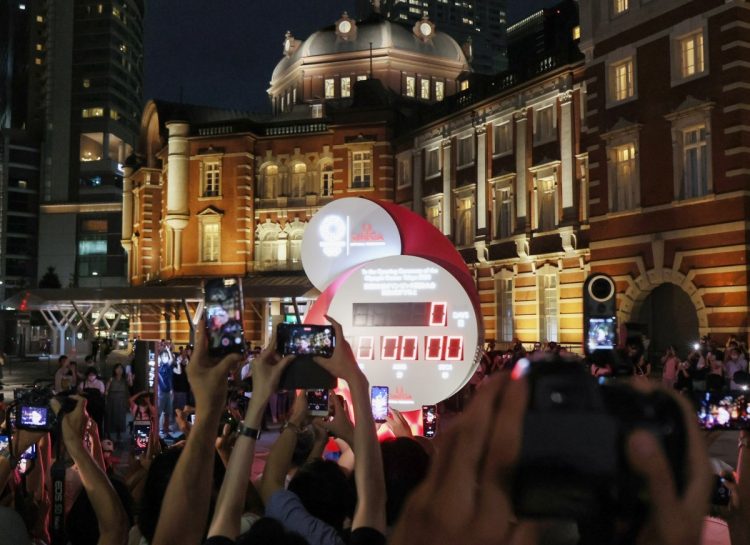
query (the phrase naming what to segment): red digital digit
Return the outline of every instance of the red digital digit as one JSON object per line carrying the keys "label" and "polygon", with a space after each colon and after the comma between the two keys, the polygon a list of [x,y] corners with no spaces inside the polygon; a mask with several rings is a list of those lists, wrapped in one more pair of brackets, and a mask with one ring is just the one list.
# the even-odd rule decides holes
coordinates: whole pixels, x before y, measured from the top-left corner
{"label": "red digital digit", "polygon": [[447,322],[447,303],[443,302],[438,303],[432,302],[430,310],[429,326],[445,326]]}
{"label": "red digital digit", "polygon": [[357,355],[357,359],[366,359],[370,360],[373,359],[374,351],[374,338],[371,336],[366,336],[364,337],[360,337],[358,342]]}
{"label": "red digital digit", "polygon": [[399,341],[401,337],[395,336],[382,336],[381,353],[381,360],[396,360],[398,355]]}
{"label": "red digital digit", "polygon": [[445,360],[450,361],[455,361],[462,360],[463,356],[463,336],[452,336],[447,338],[446,347],[446,351]]}
{"label": "red digital digit", "polygon": [[400,355],[399,360],[417,360],[417,348],[418,340],[416,336],[406,336],[402,337],[401,344]]}
{"label": "red digital digit", "polygon": [[444,341],[445,337],[441,336],[430,336],[426,337],[425,348],[425,360],[442,360]]}

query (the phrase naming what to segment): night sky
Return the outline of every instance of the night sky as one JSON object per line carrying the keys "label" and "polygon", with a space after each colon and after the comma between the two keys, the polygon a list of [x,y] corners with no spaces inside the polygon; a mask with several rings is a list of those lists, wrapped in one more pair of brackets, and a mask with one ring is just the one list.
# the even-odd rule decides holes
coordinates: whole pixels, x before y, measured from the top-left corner
{"label": "night sky", "polygon": [[[282,43],[285,31],[290,29],[297,39],[304,39],[317,29],[334,23],[345,10],[354,15],[354,0],[211,0],[158,0],[148,2],[145,29],[145,97],[210,105],[256,111],[268,110],[267,89],[272,71],[282,56]],[[554,4],[559,0],[508,0],[508,18],[511,23],[545,6]]]}

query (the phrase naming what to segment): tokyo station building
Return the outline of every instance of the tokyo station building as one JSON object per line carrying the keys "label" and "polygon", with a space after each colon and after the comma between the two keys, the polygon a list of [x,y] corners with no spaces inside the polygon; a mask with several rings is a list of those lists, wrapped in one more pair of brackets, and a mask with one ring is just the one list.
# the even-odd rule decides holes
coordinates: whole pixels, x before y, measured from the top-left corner
{"label": "tokyo station building", "polygon": [[[332,199],[355,196],[393,201],[420,213],[454,242],[477,280],[487,340],[557,341],[580,351],[583,334],[582,283],[591,271],[607,272],[617,281],[619,322],[652,338],[652,350],[675,344],[682,353],[701,335],[709,333],[720,341],[732,334],[747,340],[747,244],[750,170],[747,166],[750,99],[746,77],[750,56],[750,11],[743,2],[731,0],[569,0],[508,27],[509,70],[491,78],[471,74],[465,50],[426,18],[411,27],[373,16],[360,22],[346,16],[302,41],[288,33],[268,91],[274,112],[266,116],[199,106],[150,102],[143,113],[138,153],[125,165],[122,244],[127,252],[130,285],[196,286],[205,277],[236,276],[244,278],[247,340],[264,343],[274,323],[285,319],[294,300],[302,312],[317,294],[301,271],[300,243],[310,217]],[[180,311],[142,310],[131,318],[131,335],[186,341],[190,330]]]}

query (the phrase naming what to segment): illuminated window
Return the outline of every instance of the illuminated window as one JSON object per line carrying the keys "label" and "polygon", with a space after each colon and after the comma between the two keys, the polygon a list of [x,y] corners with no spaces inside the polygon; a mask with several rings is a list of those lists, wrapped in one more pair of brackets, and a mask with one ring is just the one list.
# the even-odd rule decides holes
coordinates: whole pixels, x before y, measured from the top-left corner
{"label": "illuminated window", "polygon": [[43,61],[42,60],[41,58],[37,57],[35,59],[35,64],[37,65],[41,65]]}
{"label": "illuminated window", "polygon": [[637,206],[636,152],[634,143],[620,145],[612,148],[610,152],[614,162],[612,170],[613,177],[612,181],[613,185],[611,189],[611,211],[618,211],[631,210]]}
{"label": "illuminated window", "polygon": [[510,342],[513,337],[514,322],[513,303],[513,281],[511,277],[496,279],[496,337],[498,341]]}
{"label": "illuminated window", "polygon": [[470,85],[468,80],[462,80],[460,84],[460,90],[463,91],[468,90]]}
{"label": "illuminated window", "polygon": [[554,176],[539,179],[537,188],[538,194],[538,231],[548,231],[554,229],[556,225],[556,196],[557,190]]}
{"label": "illuminated window", "polygon": [[368,79],[368,76],[366,75],[358,75],[356,79],[358,80],[356,81],[363,81]]}
{"label": "illuminated window", "polygon": [[512,127],[510,121],[502,123],[493,126],[493,155],[501,155],[511,153],[513,145],[512,134]]}
{"label": "illuminated window", "polygon": [[116,121],[120,119],[121,116],[119,112],[116,110],[112,108],[109,111],[110,117],[111,119]]}
{"label": "illuminated window", "polygon": [[457,198],[457,212],[455,230],[455,242],[457,246],[468,246],[474,244],[474,205],[472,196]]}
{"label": "illuminated window", "polygon": [[444,100],[445,96],[445,83],[442,81],[436,81],[435,84],[435,99],[436,101],[440,101]]}
{"label": "illuminated window", "polygon": [[103,143],[104,141],[104,133],[81,133],[80,138],[79,149],[81,162],[90,162],[102,160],[104,151]]}
{"label": "illuminated window", "polygon": [[90,79],[88,78],[84,78],[82,82],[83,89],[84,88],[90,88],[91,84]]}
{"label": "illuminated window", "polygon": [[634,70],[633,59],[628,59],[611,66],[610,72],[611,82],[611,96],[614,101],[622,101],[633,97],[635,93]]}
{"label": "illuminated window", "polygon": [[426,100],[430,100],[430,81],[427,79],[420,79],[420,95],[421,99]]}
{"label": "illuminated window", "polygon": [[43,44],[39,43],[38,42],[35,46],[36,51],[43,51],[44,47],[43,48]]}
{"label": "illuminated window", "polygon": [[474,160],[474,139],[473,135],[465,137],[458,140],[457,159],[457,167],[459,168],[468,166],[473,164]]}
{"label": "illuminated window", "polygon": [[615,15],[621,14],[625,12],[629,9],[629,0],[613,0],[613,10]]}
{"label": "illuminated window", "polygon": [[104,108],[100,107],[93,107],[91,108],[86,108],[82,110],[82,118],[103,117],[104,115]]}
{"label": "illuminated window", "polygon": [[704,41],[702,32],[699,32],[683,38],[679,41],[680,45],[681,76],[685,78],[704,72],[705,68],[704,59]]}
{"label": "illuminated window", "polygon": [[542,143],[550,141],[555,138],[554,123],[554,106],[548,106],[534,111],[534,143]]}
{"label": "illuminated window", "polygon": [[683,147],[683,169],[684,175],[683,198],[689,198],[702,196],[708,194],[708,165],[709,157],[707,151],[707,133],[705,125],[701,126],[693,127],[682,131]]}
{"label": "illuminated window", "polygon": [[408,157],[400,157],[397,163],[398,167],[397,176],[397,187],[400,188],[407,187],[411,185],[411,163]]}
{"label": "illuminated window", "polygon": [[435,227],[442,232],[442,219],[441,206],[440,202],[435,202],[431,204],[425,204],[425,217],[429,223]]}
{"label": "illuminated window", "polygon": [[114,17],[120,18],[121,17],[121,13],[119,8],[118,7],[113,5],[112,9],[112,13]]}
{"label": "illuminated window", "polygon": [[311,105],[311,114],[312,118],[322,118],[323,116],[323,105],[321,104],[315,104]]}
{"label": "illuminated window", "polygon": [[307,168],[305,164],[299,162],[294,164],[292,173],[291,196],[294,197],[302,197],[306,194],[307,176]]}
{"label": "illuminated window", "polygon": [[327,78],[324,83],[325,85],[325,98],[330,99],[335,97],[335,80],[332,78]]}
{"label": "illuminated window", "polygon": [[97,12],[98,14],[102,14],[103,12],[103,4],[98,4],[97,7]]}
{"label": "illuminated window", "polygon": [[340,81],[341,89],[341,97],[346,98],[351,96],[351,77],[342,77]]}
{"label": "illuminated window", "polygon": [[405,94],[409,97],[415,97],[416,91],[416,78],[412,76],[406,76],[406,89]]}
{"label": "illuminated window", "polygon": [[41,15],[37,15],[36,18],[36,22],[40,23],[44,23],[44,17]]}
{"label": "illuminated window", "polygon": [[372,181],[372,151],[356,151],[352,153],[352,188],[366,188],[371,187]]}
{"label": "illuminated window", "polygon": [[540,341],[558,341],[558,282],[556,273],[540,274],[538,278],[539,325],[540,323],[539,338]]}
{"label": "illuminated window", "polygon": [[201,250],[201,262],[208,263],[219,262],[220,240],[220,224],[218,216],[215,221],[211,216],[201,220],[201,242],[200,246]]}
{"label": "illuminated window", "polygon": [[497,188],[495,192],[495,239],[502,239],[510,237],[513,231],[513,203],[512,190],[510,184]]}
{"label": "illuminated window", "polygon": [[575,40],[579,40],[581,35],[581,29],[579,25],[576,25],[572,30],[572,39]]}
{"label": "illuminated window", "polygon": [[220,196],[221,173],[220,162],[205,162],[203,165],[203,184],[202,197],[216,197]]}
{"label": "illuminated window", "polygon": [[333,165],[329,163],[322,167],[321,174],[321,190],[320,194],[324,197],[328,197],[333,195],[333,185],[334,181],[333,172]]}
{"label": "illuminated window", "polygon": [[426,151],[426,160],[425,177],[428,178],[439,175],[441,170],[440,163],[440,148],[434,148]]}
{"label": "illuminated window", "polygon": [[275,198],[280,195],[279,178],[279,169],[277,165],[267,165],[265,168],[261,177],[262,189],[259,193],[265,198]]}

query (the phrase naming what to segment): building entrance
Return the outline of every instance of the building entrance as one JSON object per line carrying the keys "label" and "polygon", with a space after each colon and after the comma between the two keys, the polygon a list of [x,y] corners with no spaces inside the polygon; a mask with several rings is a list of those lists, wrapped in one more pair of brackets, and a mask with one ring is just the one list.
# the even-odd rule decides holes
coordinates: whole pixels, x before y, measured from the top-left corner
{"label": "building entrance", "polygon": [[699,339],[699,321],[695,307],[688,294],[675,284],[669,283],[663,283],[652,290],[643,302],[638,312],[633,315],[636,321],[644,326],[643,331],[650,340],[648,350],[652,364],[657,363],[667,347],[673,345],[681,358],[685,358],[688,352]]}

